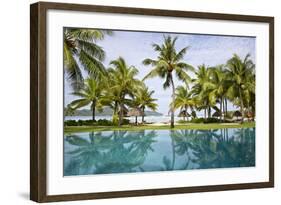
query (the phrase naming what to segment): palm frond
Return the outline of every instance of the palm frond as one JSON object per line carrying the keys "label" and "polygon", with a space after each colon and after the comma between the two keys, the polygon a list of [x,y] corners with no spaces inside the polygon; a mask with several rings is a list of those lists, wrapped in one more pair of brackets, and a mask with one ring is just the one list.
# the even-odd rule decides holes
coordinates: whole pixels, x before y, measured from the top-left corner
{"label": "palm frond", "polygon": [[69,27],[68,31],[72,37],[87,41],[91,41],[100,40],[104,39],[105,34],[110,35],[112,34],[112,31],[108,30],[90,29],[71,28],[70,29]]}
{"label": "palm frond", "polygon": [[81,98],[82,99],[78,99],[71,102],[70,105],[71,108],[76,109],[89,105],[91,102],[91,101],[87,99]]}
{"label": "palm frond", "polygon": [[144,59],[142,63],[145,65],[150,65],[155,66],[157,63],[157,61],[152,59],[146,58],[148,59]]}
{"label": "palm frond", "polygon": [[105,57],[105,53],[103,49],[101,48],[103,47],[101,47],[96,44],[91,43],[86,41],[81,40],[77,40],[78,45],[80,49],[81,49],[85,52],[90,56],[94,58],[96,58],[100,61],[103,61]]}
{"label": "palm frond", "polygon": [[80,52],[79,59],[81,63],[84,67],[85,70],[88,71],[89,74],[96,79],[98,79],[100,76],[105,75],[106,71],[106,70],[102,63],[96,59],[87,54],[85,51],[81,50]]}
{"label": "palm frond", "polygon": [[72,85],[75,90],[79,89],[81,84],[83,81],[83,77],[80,69],[76,61],[76,60],[71,52],[67,47],[68,46],[64,45],[64,68],[67,74],[68,74],[68,78],[72,81]]}
{"label": "palm frond", "polygon": [[167,75],[166,79],[163,85],[163,88],[166,89],[169,87],[170,87],[170,86],[172,82],[171,80],[172,76],[171,75]]}
{"label": "palm frond", "polygon": [[184,48],[178,52],[175,56],[173,60],[177,62],[182,59],[183,59],[183,58],[187,51],[189,47],[186,47]]}

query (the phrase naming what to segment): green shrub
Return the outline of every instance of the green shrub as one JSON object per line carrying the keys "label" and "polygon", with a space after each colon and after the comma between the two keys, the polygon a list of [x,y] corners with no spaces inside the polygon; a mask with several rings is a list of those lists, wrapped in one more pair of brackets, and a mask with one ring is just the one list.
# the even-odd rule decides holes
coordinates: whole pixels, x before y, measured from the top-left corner
{"label": "green shrub", "polygon": [[208,118],[204,120],[204,123],[216,123],[221,122],[220,119],[214,118]]}
{"label": "green shrub", "polygon": [[123,119],[123,120],[122,124],[125,125],[126,125],[130,124],[130,120],[128,119]]}
{"label": "green shrub", "polygon": [[64,125],[67,126],[76,126],[77,122],[74,120],[68,120],[64,122]]}
{"label": "green shrub", "polygon": [[190,121],[182,120],[178,120],[177,123],[182,124],[188,123]]}
{"label": "green shrub", "polygon": [[[118,121],[114,123],[110,120],[102,119],[97,120],[99,121],[87,120],[66,120],[64,123],[65,126],[111,126],[118,125]],[[131,124],[129,123],[131,122],[127,119],[123,119],[123,120],[122,124],[125,125]]]}
{"label": "green shrub", "polygon": [[225,118],[232,119],[233,117],[233,113],[235,112],[231,111],[228,111],[226,114]]}
{"label": "green shrub", "polygon": [[192,123],[204,123],[204,118],[194,118],[189,121]]}
{"label": "green shrub", "polygon": [[95,125],[95,122],[97,121],[89,120],[78,120],[77,123],[78,126],[90,126]]}
{"label": "green shrub", "polygon": [[104,119],[101,119],[97,121],[97,125],[102,126],[111,126],[115,124],[112,122],[112,121]]}
{"label": "green shrub", "polygon": [[190,122],[193,123],[216,123],[220,122],[220,120],[216,118],[206,118],[208,119],[200,118],[193,118],[195,119],[191,119]]}

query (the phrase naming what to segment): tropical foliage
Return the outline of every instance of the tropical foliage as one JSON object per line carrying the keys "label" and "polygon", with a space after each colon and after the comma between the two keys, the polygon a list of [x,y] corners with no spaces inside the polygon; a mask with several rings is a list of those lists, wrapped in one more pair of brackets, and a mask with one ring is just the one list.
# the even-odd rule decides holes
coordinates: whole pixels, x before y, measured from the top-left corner
{"label": "tropical foliage", "polygon": [[93,77],[98,78],[106,72],[104,67],[102,63],[105,57],[105,51],[98,45],[97,45],[96,41],[103,40],[106,34],[111,34],[111,31],[92,29],[85,29],[69,28],[65,28],[63,36],[64,40],[63,50],[64,49],[63,55],[64,59],[64,68],[66,72],[71,80],[74,88],[79,88],[79,87],[83,81],[83,77],[81,67],[86,71]]}
{"label": "tropical foliage", "polygon": [[188,108],[190,108],[193,112],[193,108],[196,104],[196,99],[193,97],[191,92],[189,92],[188,88],[183,86],[178,86],[176,89],[176,94],[175,92],[176,97],[173,104],[175,110],[176,109],[180,109],[180,113],[179,116],[182,116],[184,120],[190,116],[191,116],[188,112]]}
{"label": "tropical foliage", "polygon": [[231,79],[231,85],[229,88],[227,93],[228,97],[235,105],[240,106],[240,108],[242,115],[242,123],[245,116],[246,111],[254,113],[255,111],[255,65],[250,58],[250,57],[249,53],[244,59],[241,59],[238,55],[234,55],[227,63],[227,70],[228,78]]}
{"label": "tropical foliage", "polygon": [[132,101],[129,97],[133,98],[135,93],[137,92],[138,88],[142,86],[142,82],[136,78],[136,77],[138,73],[138,69],[133,66],[128,66],[125,61],[121,56],[117,60],[111,61],[112,68],[109,68],[108,73],[110,81],[110,83],[108,91],[110,92],[108,96],[108,100],[109,104],[114,103],[113,107],[115,112],[114,114],[115,116],[118,112],[118,125],[120,126],[123,120],[125,109],[126,111],[125,105],[131,105]]}
{"label": "tropical foliage", "polygon": [[[105,58],[105,52],[97,42],[103,40],[107,34],[111,34],[111,32],[101,30],[89,29],[64,29],[64,60],[65,70],[72,81],[74,91],[72,95],[78,98],[71,102],[66,109],[68,113],[73,113],[73,111],[82,107],[90,106],[94,122],[96,110],[101,110],[105,107],[109,107],[113,110],[112,123],[121,126],[129,110],[132,109],[140,110],[142,121],[144,124],[145,110],[157,111],[157,99],[152,96],[158,91],[151,90],[145,84],[147,79],[154,80],[155,76],[163,80],[163,89],[171,88],[171,101],[167,103],[171,117],[170,124],[172,129],[174,126],[176,109],[179,113],[185,122],[190,116],[195,123],[197,116],[197,112],[204,112],[205,122],[215,117],[222,122],[233,118],[229,115],[233,113],[236,117],[241,116],[241,123],[246,118],[250,120],[254,120],[255,114],[255,65],[251,59],[249,54],[243,59],[235,54],[223,65],[208,66],[204,64],[200,65],[195,68],[186,62],[185,57],[189,47],[186,46],[180,49],[176,48],[177,37],[173,38],[170,35],[164,36],[162,44],[157,44],[153,43],[152,47],[157,55],[156,59],[147,58],[142,61],[143,65],[148,66],[150,70],[142,79],[139,79],[139,69],[132,65],[129,65],[123,57],[110,61],[108,69],[102,63]],[[229,112],[227,108],[229,103],[237,107],[239,110]],[[81,67],[86,71],[87,76],[84,81]]]}
{"label": "tropical foliage", "polygon": [[184,55],[186,54],[188,47],[184,47],[179,51],[176,50],[175,45],[177,38],[173,38],[170,36],[164,37],[164,41],[162,45],[154,44],[152,45],[154,50],[158,53],[157,59],[152,59],[148,58],[142,61],[144,65],[151,65],[152,69],[144,78],[144,80],[148,78],[159,77],[164,80],[163,87],[165,89],[172,86],[172,95],[171,118],[171,128],[175,127],[174,126],[174,108],[173,104],[175,100],[175,87],[173,74],[175,73],[178,78],[182,81],[187,84],[191,79],[187,71],[192,71],[194,70],[192,66],[188,64],[183,61]]}
{"label": "tropical foliage", "polygon": [[149,108],[151,110],[156,111],[157,107],[156,101],[158,100],[152,97],[155,91],[149,91],[149,89],[147,86],[143,85],[137,91],[135,95],[135,99],[134,100],[135,106],[141,109],[142,113],[142,122],[144,122],[145,110],[147,108]]}
{"label": "tropical foliage", "polygon": [[72,95],[79,97],[79,98],[71,102],[69,106],[68,105],[69,110],[73,110],[86,106],[90,105],[92,112],[92,120],[95,120],[95,112],[97,107],[100,110],[102,110],[103,103],[102,102],[104,97],[103,93],[103,84],[102,82],[98,82],[92,78],[87,78],[84,83],[82,88],[78,91],[72,93]]}

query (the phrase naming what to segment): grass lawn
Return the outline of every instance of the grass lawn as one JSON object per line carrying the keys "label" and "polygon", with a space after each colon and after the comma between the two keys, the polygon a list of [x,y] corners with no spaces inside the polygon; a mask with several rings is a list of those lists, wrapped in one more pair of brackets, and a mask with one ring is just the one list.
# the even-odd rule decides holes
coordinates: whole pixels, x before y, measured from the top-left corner
{"label": "grass lawn", "polygon": [[[158,130],[165,129],[163,130],[171,129],[169,125],[141,125],[137,126],[131,125],[123,125],[122,127],[114,126],[65,126],[64,129],[65,133],[81,132],[102,131],[107,131],[124,130],[129,131],[148,130]],[[237,123],[216,123],[204,124],[192,123],[176,125],[175,126],[174,130],[183,129],[210,129],[231,128],[246,128],[255,127],[255,122],[244,122],[243,124]]]}

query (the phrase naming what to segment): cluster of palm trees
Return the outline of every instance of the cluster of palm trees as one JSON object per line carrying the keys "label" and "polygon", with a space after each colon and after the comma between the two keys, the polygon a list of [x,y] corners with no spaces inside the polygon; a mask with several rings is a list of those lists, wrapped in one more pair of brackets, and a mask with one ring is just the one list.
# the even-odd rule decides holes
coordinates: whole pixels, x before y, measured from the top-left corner
{"label": "cluster of palm trees", "polygon": [[[211,117],[211,109],[215,109],[222,121],[227,114],[227,103],[230,102],[239,107],[242,114],[242,123],[245,116],[255,113],[255,65],[248,54],[243,60],[237,54],[227,61],[225,65],[210,67],[202,65],[196,69],[192,66],[183,60],[188,48],[187,46],[177,51],[176,46],[177,37],[165,36],[161,45],[157,44],[152,44],[153,49],[159,56],[155,59],[148,58],[143,60],[143,64],[152,67],[151,71],[142,79],[136,78],[139,72],[137,68],[127,64],[124,58],[120,57],[110,62],[109,68],[105,68],[102,62],[105,58],[105,53],[101,46],[97,46],[97,41],[104,39],[105,35],[112,35],[113,33],[109,31],[90,29],[64,29],[64,68],[72,83],[74,92],[72,94],[79,98],[70,103],[68,108],[73,110],[90,105],[93,115],[94,121],[96,109],[100,111],[106,106],[113,108],[113,121],[117,123],[121,127],[127,108],[141,109],[142,113],[142,121],[144,121],[144,112],[146,108],[150,109],[154,111],[157,109],[156,99],[152,96],[155,91],[150,91],[145,84],[145,80],[149,78],[159,77],[164,80],[163,89],[171,88],[172,92],[172,100],[170,104],[171,123],[171,127],[174,128],[174,120],[175,110],[179,108],[184,117],[190,116],[188,110],[190,108],[192,117],[196,117],[196,110],[204,110],[205,118]],[[81,68],[84,68],[88,75],[87,79],[83,79]],[[184,83],[176,88],[174,77]]]}
{"label": "cluster of palm trees", "polygon": [[189,91],[188,87],[179,86],[176,90],[176,97],[174,103],[174,108],[179,108],[188,116],[187,108],[190,108],[193,114],[194,109],[199,110],[204,110],[204,118],[211,118],[211,109],[214,109],[217,116],[219,116],[221,121],[228,117],[227,104],[229,102],[238,107],[240,107],[241,118],[241,122],[243,122],[245,117],[249,119],[254,119],[255,111],[255,65],[250,58],[249,54],[242,60],[238,55],[234,54],[232,58],[228,60],[226,64],[213,67],[209,67],[204,65],[198,66],[198,68],[195,72],[195,77],[192,81],[193,86]]}
{"label": "cluster of palm trees", "polygon": [[[110,62],[110,66],[107,70],[102,63],[105,57],[105,52],[96,42],[103,39],[107,35],[112,35],[112,32],[102,30],[90,29],[67,29],[64,30],[64,68],[73,86],[73,95],[79,97],[68,105],[68,109],[73,111],[74,110],[86,106],[90,106],[92,111],[92,120],[95,120],[95,116],[96,110],[101,111],[103,107],[107,106],[113,109],[113,121],[118,123],[119,127],[121,125],[126,111],[128,107],[140,108],[143,112],[142,117],[142,121],[144,121],[144,113],[145,107],[155,111],[157,107],[156,100],[152,96],[155,91],[150,91],[141,80],[137,79],[138,69],[133,66],[129,66],[121,56],[119,58]],[[87,72],[88,76],[85,80],[82,75],[81,66]]]}

